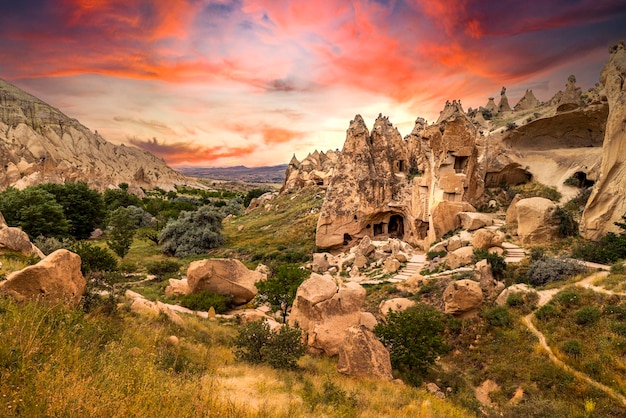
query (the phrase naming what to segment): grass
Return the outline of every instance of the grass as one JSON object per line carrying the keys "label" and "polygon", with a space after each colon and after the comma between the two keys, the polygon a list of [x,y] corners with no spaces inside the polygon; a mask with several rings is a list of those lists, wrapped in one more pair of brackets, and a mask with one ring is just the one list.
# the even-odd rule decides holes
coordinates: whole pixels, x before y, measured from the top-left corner
{"label": "grass", "polygon": [[622,273],[611,273],[606,277],[595,281],[593,284],[615,292],[626,292],[626,274]]}
{"label": "grass", "polygon": [[[45,307],[31,302],[20,306],[8,299],[0,299],[0,331],[3,337],[0,356],[0,416],[63,416],[124,417],[128,416],[261,417],[327,416],[470,417],[463,410],[418,389],[392,383],[349,378],[336,373],[336,359],[303,357],[298,371],[279,371],[263,366],[254,366],[236,362],[229,346],[236,326],[187,316],[183,327],[176,326],[161,318],[146,320],[137,317],[122,309],[112,316],[94,312],[89,314],[61,306]],[[169,342],[169,335],[176,335],[179,340],[178,346]]]}

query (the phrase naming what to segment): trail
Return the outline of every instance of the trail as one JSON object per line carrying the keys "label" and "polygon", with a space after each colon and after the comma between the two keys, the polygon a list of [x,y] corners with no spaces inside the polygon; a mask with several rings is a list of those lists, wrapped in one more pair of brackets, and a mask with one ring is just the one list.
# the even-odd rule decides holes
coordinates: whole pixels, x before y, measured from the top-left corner
{"label": "trail", "polygon": [[[556,365],[598,389],[604,392],[612,398],[622,403],[626,407],[626,397],[625,397],[613,389],[593,379],[587,375],[569,366],[557,357],[547,343],[545,335],[538,330],[532,321],[535,311],[534,311],[524,317],[522,323],[538,338],[540,347],[546,351],[551,361]],[[617,293],[591,284],[599,278],[606,277],[609,273],[605,271],[594,273],[575,283],[576,286],[587,288],[599,293],[614,295],[621,295],[626,296],[626,293]],[[549,302],[553,296],[568,285],[565,285],[558,288],[538,291],[540,298],[538,303],[538,307],[542,306]]]}

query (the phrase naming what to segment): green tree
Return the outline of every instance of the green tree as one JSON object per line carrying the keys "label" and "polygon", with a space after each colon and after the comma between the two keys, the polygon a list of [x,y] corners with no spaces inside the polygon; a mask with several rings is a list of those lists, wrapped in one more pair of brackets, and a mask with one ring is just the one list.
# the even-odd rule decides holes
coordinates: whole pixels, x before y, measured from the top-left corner
{"label": "green tree", "polygon": [[236,349],[235,354],[238,359],[255,364],[265,363],[274,368],[281,369],[293,369],[297,367],[297,360],[306,353],[306,349],[302,339],[302,334],[300,328],[296,327],[291,327],[285,324],[277,331],[271,331],[269,325],[266,321],[256,321],[245,324],[241,326],[234,342]]}
{"label": "green tree", "polygon": [[70,249],[81,257],[81,271],[85,276],[92,272],[112,272],[118,270],[118,263],[113,254],[108,250],[86,242],[77,242],[71,246]]}
{"label": "green tree", "polygon": [[223,216],[218,212],[209,206],[204,206],[193,212],[182,211],[177,220],[170,220],[158,236],[162,246],[161,249],[164,253],[178,257],[184,257],[188,255],[201,254],[212,248],[215,248],[224,243],[225,239],[221,234]]}
{"label": "green tree", "polygon": [[20,227],[33,239],[41,235],[48,237],[53,237],[60,238],[68,236],[69,228],[69,224],[63,212],[63,208],[55,199],[53,195],[42,189],[35,187],[28,187],[21,191],[14,188],[9,188],[0,194],[0,210],[9,226]]}
{"label": "green tree", "polygon": [[440,354],[445,353],[448,349],[442,334],[445,328],[443,314],[430,306],[423,304],[419,304],[403,312],[389,312],[386,323],[376,325],[374,332],[389,351],[392,367],[402,373],[411,384],[419,386],[422,377],[430,366]]}
{"label": "green tree", "polygon": [[111,229],[108,234],[107,246],[119,256],[123,259],[128,252],[132,244],[134,236],[136,232],[136,220],[133,216],[133,209],[124,207],[119,207],[110,213],[108,225]]}
{"label": "green tree", "polygon": [[297,264],[284,264],[278,266],[268,279],[264,281],[257,282],[256,286],[259,292],[256,298],[262,303],[268,303],[274,312],[280,311],[284,322],[286,322],[287,314],[295,299],[296,293],[298,288],[309,274],[306,270],[301,269]]}
{"label": "green tree", "polygon": [[86,182],[69,182],[64,184],[49,183],[37,186],[54,196],[56,201],[60,204],[63,209],[64,214],[70,225],[69,233],[76,239],[85,239],[89,237],[93,230],[101,225],[105,217],[104,202],[102,196],[98,191],[90,189]]}
{"label": "green tree", "polygon": [[128,192],[128,185],[125,183],[120,183],[118,189],[107,189],[104,194],[103,199],[107,210],[111,211],[116,209],[120,207],[124,207],[133,206],[141,207],[141,200],[136,196]]}

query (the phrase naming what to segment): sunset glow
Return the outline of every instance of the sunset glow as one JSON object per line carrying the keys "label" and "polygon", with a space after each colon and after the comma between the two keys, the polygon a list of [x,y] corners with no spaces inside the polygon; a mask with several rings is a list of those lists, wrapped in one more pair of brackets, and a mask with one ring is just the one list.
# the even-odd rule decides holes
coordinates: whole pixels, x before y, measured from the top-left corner
{"label": "sunset glow", "polygon": [[583,91],[597,82],[610,45],[626,37],[626,6],[622,0],[539,1],[407,0],[333,0],[314,2],[302,0],[23,0],[3,3],[0,7],[0,77],[35,95],[115,143],[125,143],[150,151],[173,165],[254,166],[287,163],[294,152],[301,158],[311,151],[341,148],[350,120],[360,113],[370,126],[377,114],[387,115],[404,136],[409,133],[418,115],[434,122],[446,100],[461,99],[465,109],[483,105],[505,85],[512,106],[529,87],[540,100],[547,100],[566,85],[567,76],[574,73]]}

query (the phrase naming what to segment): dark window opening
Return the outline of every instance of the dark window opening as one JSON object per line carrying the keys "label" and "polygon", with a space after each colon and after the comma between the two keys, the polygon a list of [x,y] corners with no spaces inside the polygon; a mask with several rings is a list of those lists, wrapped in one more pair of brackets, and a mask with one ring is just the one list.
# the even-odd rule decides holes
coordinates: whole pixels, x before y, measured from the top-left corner
{"label": "dark window opening", "polygon": [[586,173],[582,172],[576,172],[572,177],[578,180],[578,187],[581,188],[587,188],[592,186],[596,183],[592,180],[587,179],[587,177]]}
{"label": "dark window opening", "polygon": [[317,181],[316,184],[318,186],[323,186],[324,184],[324,182],[322,181]]}
{"label": "dark window opening", "polygon": [[357,215],[354,215],[353,217],[354,221],[357,221],[358,219]]}
{"label": "dark window opening", "polygon": [[366,229],[370,229],[371,228],[371,224],[367,224],[366,227]]}
{"label": "dark window opening", "polygon": [[388,230],[390,237],[402,239],[404,235],[404,220],[402,216],[398,215],[392,215],[389,220]]}
{"label": "dark window opening", "polygon": [[403,172],[405,171],[405,167],[404,160],[398,160],[397,163],[397,168],[398,172]]}
{"label": "dark window opening", "polygon": [[419,239],[423,239],[427,237],[429,228],[429,223],[421,220],[416,220],[415,223],[416,230],[418,238]]}
{"label": "dark window opening", "polygon": [[463,173],[468,165],[469,157],[465,156],[456,156],[455,159],[454,165],[454,169],[456,173]]}
{"label": "dark window opening", "polygon": [[383,234],[383,223],[377,223],[379,224],[374,224],[374,235],[379,235]]}
{"label": "dark window opening", "polygon": [[349,244],[352,240],[352,238],[350,234],[346,233],[344,233],[343,238],[343,245],[349,245]]}

